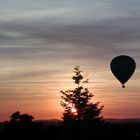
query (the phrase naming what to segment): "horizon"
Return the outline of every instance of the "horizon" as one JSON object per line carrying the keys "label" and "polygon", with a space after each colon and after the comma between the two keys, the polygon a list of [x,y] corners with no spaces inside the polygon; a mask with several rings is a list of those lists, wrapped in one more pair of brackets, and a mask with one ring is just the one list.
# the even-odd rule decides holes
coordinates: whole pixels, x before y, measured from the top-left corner
{"label": "horizon", "polygon": [[[0,121],[4,121],[9,118],[10,115],[18,110],[23,113],[27,113],[33,115],[35,119],[46,118],[46,119],[61,118],[63,110],[60,104],[61,96],[60,91],[63,90],[73,89],[75,86],[72,77],[74,74],[74,66],[79,65],[85,79],[89,79],[89,84],[85,85],[94,96],[92,99],[93,102],[100,102],[100,105],[104,105],[103,111],[101,115],[105,118],[140,118],[140,68],[140,46],[140,15],[140,1],[134,0],[117,0],[119,1],[111,0],[104,1],[102,0],[75,0],[63,0],[59,1],[55,0],[39,0],[32,0],[28,1],[16,0],[11,1],[7,0],[4,1],[0,0],[1,3],[0,8],[0,43],[0,111]],[[115,78],[110,69],[110,63],[113,58],[120,55],[127,55],[133,58],[136,63],[136,70],[132,76],[126,84],[126,88],[122,89],[120,82]]]}
{"label": "horizon", "polygon": [[[140,122],[140,118],[102,118],[106,121],[107,120],[121,120],[119,121],[125,120],[123,121],[129,120],[127,121],[132,120],[139,120]],[[63,119],[59,118],[52,118],[44,119],[46,118],[42,119],[38,119],[34,118],[33,121],[63,121]],[[6,119],[8,120],[4,120],[0,121],[0,123],[6,122],[10,120],[11,119]],[[29,114],[32,115],[34,114]],[[26,113],[25,112],[25,114],[26,114]]]}

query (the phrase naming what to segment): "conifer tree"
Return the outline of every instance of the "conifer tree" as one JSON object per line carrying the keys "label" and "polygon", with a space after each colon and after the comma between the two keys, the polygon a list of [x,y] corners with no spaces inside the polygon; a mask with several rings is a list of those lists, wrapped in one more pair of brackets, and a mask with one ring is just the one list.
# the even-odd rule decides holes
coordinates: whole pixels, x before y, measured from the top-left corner
{"label": "conifer tree", "polygon": [[66,121],[70,121],[87,122],[94,122],[94,124],[95,124],[102,121],[103,120],[101,116],[100,118],[100,114],[103,108],[103,106],[99,106],[99,102],[95,103],[92,103],[91,100],[92,96],[93,98],[93,94],[90,92],[89,92],[88,88],[86,88],[84,87],[84,83],[88,83],[88,78],[87,80],[83,80],[82,71],[81,71],[79,66],[77,66],[74,68],[75,74],[72,78],[74,81],[76,85],[75,89],[71,90],[63,91],[61,91],[62,96],[61,105],[64,109],[63,116],[64,123]]}

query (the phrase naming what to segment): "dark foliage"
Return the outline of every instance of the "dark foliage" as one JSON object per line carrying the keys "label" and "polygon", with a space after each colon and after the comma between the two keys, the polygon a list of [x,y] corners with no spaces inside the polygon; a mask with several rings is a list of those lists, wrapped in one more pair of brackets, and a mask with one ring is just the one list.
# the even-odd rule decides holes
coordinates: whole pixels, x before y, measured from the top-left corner
{"label": "dark foliage", "polygon": [[[100,131],[99,133],[97,129],[94,133],[91,129],[90,136],[89,133],[85,133],[84,126],[77,124],[75,124],[75,126],[71,124],[71,129],[67,126],[64,127],[62,121],[46,121],[48,122],[43,121],[37,122],[35,121],[33,126],[35,131],[27,129],[29,130],[28,134],[29,135],[25,134],[24,130],[22,129],[23,132],[20,132],[19,134],[19,130],[16,129],[16,130],[10,127],[9,129],[5,129],[5,127],[7,127],[9,122],[6,122],[0,123],[0,139],[3,140],[28,140],[32,139],[37,140],[71,140],[75,139],[86,140],[100,140],[98,139],[105,140],[103,139],[112,140],[139,140],[140,138],[140,121],[132,122],[122,122],[120,121],[116,123],[116,122],[109,121],[109,123],[107,127],[105,125],[106,131],[104,129],[104,131],[103,135],[99,135]],[[34,133],[31,137],[31,132]],[[97,136],[96,132],[97,134],[98,132],[98,138]],[[101,127],[100,130],[101,132]],[[13,134],[11,133],[14,132]],[[66,133],[61,133],[64,132]]]}
{"label": "dark foliage", "polygon": [[72,78],[74,81],[76,85],[76,88],[72,90],[62,91],[61,90],[62,96],[61,106],[64,108],[63,117],[63,132],[62,130],[63,138],[66,139],[70,139],[74,138],[81,139],[99,138],[100,136],[104,134],[105,124],[102,116],[100,116],[100,114],[103,108],[103,106],[99,106],[99,102],[95,103],[93,103],[90,101],[93,96],[93,94],[89,92],[88,88],[84,88],[84,83],[88,83],[88,79],[84,81],[83,80],[82,71],[80,71],[79,66],[77,66],[73,69],[75,70],[75,74]]}
{"label": "dark foliage", "polygon": [[[87,121],[92,122],[90,121],[96,122],[98,122],[103,119],[99,116],[103,108],[103,106],[99,107],[99,102],[95,103],[93,103],[90,101],[93,96],[93,94],[89,92],[88,88],[84,88],[83,85],[86,81],[87,84],[88,80],[84,81],[82,81],[83,79],[83,77],[80,70],[78,66],[77,66],[73,69],[75,69],[75,74],[72,78],[77,86],[76,87],[74,90],[61,91],[62,95],[61,107],[62,106],[64,108],[63,119],[65,121],[73,120],[78,121],[84,122],[82,121],[89,122]],[[71,111],[74,109],[75,109],[75,112]]]}
{"label": "dark foliage", "polygon": [[26,114],[20,114],[20,112],[18,111],[14,113],[10,116],[10,120],[6,122],[5,121],[3,136],[5,139],[9,139],[10,138],[15,140],[20,139],[25,139],[32,138],[36,139],[38,136],[40,126],[39,123],[34,123],[33,120],[33,116]]}

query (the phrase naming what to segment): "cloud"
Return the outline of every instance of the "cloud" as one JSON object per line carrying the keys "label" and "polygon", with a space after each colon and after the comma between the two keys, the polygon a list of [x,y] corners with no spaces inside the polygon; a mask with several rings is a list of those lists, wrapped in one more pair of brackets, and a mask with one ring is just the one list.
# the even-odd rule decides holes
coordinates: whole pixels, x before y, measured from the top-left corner
{"label": "cloud", "polygon": [[[64,15],[59,15],[59,8],[55,10],[49,8],[50,13],[47,13],[47,11],[41,10],[26,11],[30,13],[32,18],[24,18],[29,15],[24,13],[19,13],[14,17],[12,21],[6,21],[0,23],[0,28],[2,31],[0,37],[1,42],[0,47],[0,58],[6,62],[9,66],[15,68],[15,72],[18,76],[18,67],[22,67],[24,70],[24,64],[28,63],[35,68],[37,69],[39,68],[34,66],[34,60],[36,63],[36,65],[40,65],[40,67],[44,67],[44,63],[49,64],[54,70],[56,66],[57,68],[56,59],[58,63],[65,65],[71,63],[75,64],[81,60],[85,63],[88,61],[95,64],[93,61],[95,60],[100,64],[99,68],[104,65],[104,58],[109,61],[113,56],[125,53],[129,54],[133,56],[138,55],[139,47],[138,49],[139,41],[139,32],[140,21],[139,17],[134,16],[125,14],[122,16],[126,15],[126,17],[118,16],[113,16],[109,17],[107,13],[107,18],[100,17],[100,20],[94,20],[94,16],[91,18],[91,15],[89,15],[90,19],[87,17],[82,16],[78,18],[78,14],[81,15],[85,13],[80,13],[81,9],[80,8],[77,15],[71,14],[69,12],[71,11],[61,8],[60,12],[64,12]],[[27,75],[44,75],[43,69],[36,72],[32,71],[28,73],[19,73],[19,77]],[[41,14],[47,18],[41,18],[38,22],[37,16]],[[75,17],[78,19],[82,19],[84,21],[82,23],[75,21]],[[19,15],[23,16],[23,19],[17,20]],[[67,23],[66,19],[70,17],[71,21]],[[49,21],[47,20],[49,16],[52,17]],[[60,24],[59,20],[62,20],[63,24]],[[69,13],[67,18],[65,14]],[[13,65],[9,65],[11,61]],[[12,77],[16,77],[14,73]],[[64,20],[61,19],[66,17]],[[87,15],[87,13],[84,14]],[[106,17],[106,15],[103,16]]]}
{"label": "cloud", "polygon": [[[49,29],[47,25],[39,24],[21,24],[23,23],[17,24],[15,23],[4,27],[2,26],[3,29],[8,29],[12,28],[11,33],[11,35],[13,31],[13,41],[22,41],[22,39],[41,39],[42,42],[49,41],[55,42],[74,43],[78,42],[79,44],[81,41],[81,44],[85,42],[86,43],[94,43],[94,41],[102,40],[111,43],[109,42],[126,41],[133,41],[138,40],[139,34],[139,25],[140,19],[127,18],[125,19],[118,18],[118,19],[103,20],[102,22],[95,22],[97,23],[89,22],[88,24],[82,25],[55,25],[53,26]],[[15,38],[14,35],[14,31],[16,35],[17,34],[25,34],[19,38]],[[5,39],[7,39],[11,37],[9,36],[12,36],[7,34],[7,38],[5,34]]]}

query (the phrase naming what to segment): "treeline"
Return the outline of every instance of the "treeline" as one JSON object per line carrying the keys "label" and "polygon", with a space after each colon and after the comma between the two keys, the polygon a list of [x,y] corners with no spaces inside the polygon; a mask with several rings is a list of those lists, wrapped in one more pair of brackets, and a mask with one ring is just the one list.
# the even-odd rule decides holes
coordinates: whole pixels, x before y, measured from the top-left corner
{"label": "treeline", "polygon": [[115,139],[120,140],[139,140],[140,138],[140,124],[136,122],[134,123],[108,123],[104,122],[104,124],[99,126],[97,125],[87,124],[83,122],[82,123],[74,122],[65,123],[62,121],[47,121],[49,122],[41,121],[33,121],[33,117],[31,115],[25,114],[21,114],[18,112],[16,112],[11,115],[10,120],[6,122],[0,123],[0,139],[5,140],[28,140],[32,139],[37,140],[71,140],[75,139],[82,140],[95,140],[104,139],[111,140]]}

